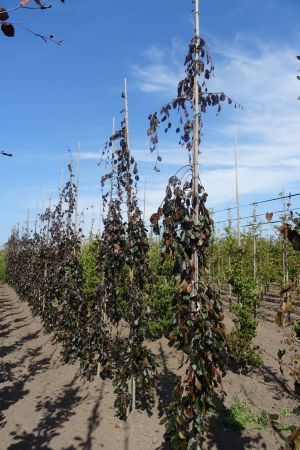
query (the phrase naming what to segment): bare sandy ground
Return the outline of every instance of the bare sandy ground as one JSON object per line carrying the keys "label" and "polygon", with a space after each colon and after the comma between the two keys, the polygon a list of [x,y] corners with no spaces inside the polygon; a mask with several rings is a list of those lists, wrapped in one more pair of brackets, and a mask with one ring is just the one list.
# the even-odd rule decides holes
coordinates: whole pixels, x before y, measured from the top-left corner
{"label": "bare sandy ground", "polygon": [[[125,423],[115,417],[113,406],[114,397],[111,381],[96,380],[92,382],[88,382],[81,378],[78,365],[66,365],[61,362],[59,346],[51,344],[51,336],[44,334],[39,318],[33,317],[27,304],[19,300],[12,289],[5,285],[0,287],[0,450],[99,450],[103,448],[107,450],[155,450],[160,448],[163,441],[164,426],[158,425],[163,408],[170,399],[172,386],[177,373],[177,355],[169,349],[164,338],[150,345],[159,358],[160,370],[157,386],[157,402],[152,416],[138,412]],[[224,380],[224,387],[227,392],[226,405],[231,406],[235,395],[246,398],[254,412],[267,411],[271,413],[280,413],[298,406],[299,402],[289,393],[283,382],[276,359],[276,354],[283,336],[283,331],[275,326],[272,321],[266,320],[259,325],[257,342],[261,347],[265,366],[247,376],[229,371]],[[276,450],[280,448],[282,440],[270,427],[260,432],[241,429],[237,431],[228,431],[224,429],[222,415],[216,414],[209,418],[209,428],[206,447],[211,450],[269,449]],[[297,423],[297,417],[289,414],[285,423]],[[231,325],[229,312],[226,324]]]}

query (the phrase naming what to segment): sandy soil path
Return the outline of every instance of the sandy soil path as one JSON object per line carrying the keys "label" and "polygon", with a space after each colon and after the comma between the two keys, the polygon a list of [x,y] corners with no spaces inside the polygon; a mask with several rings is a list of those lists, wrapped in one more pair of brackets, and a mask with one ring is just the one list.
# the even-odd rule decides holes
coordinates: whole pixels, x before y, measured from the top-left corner
{"label": "sandy soil path", "polygon": [[[12,289],[5,285],[0,287],[0,450],[99,450],[103,448],[109,450],[151,450],[158,449],[163,439],[164,427],[159,425],[159,418],[163,407],[170,398],[170,387],[175,378],[176,366],[176,355],[171,352],[164,339],[150,345],[160,358],[160,371],[157,388],[158,400],[152,416],[138,412],[126,423],[119,421],[114,415],[113,403],[114,399],[111,382],[99,380],[88,382],[82,379],[77,365],[65,365],[60,360],[60,347],[51,343],[51,336],[44,334],[39,318],[33,317],[27,304],[19,300]],[[265,366],[260,372],[247,377],[231,372],[225,377],[225,389],[228,393],[226,403],[231,405],[234,394],[247,395],[257,410],[267,408],[270,412],[287,409],[298,404],[282,389],[280,375],[275,366],[274,360],[281,336],[273,324],[265,323],[259,329],[258,341],[263,347]],[[266,448],[272,450],[279,448],[280,440],[270,430],[250,433],[246,430],[233,431],[224,431],[219,416],[214,416],[209,419],[210,425],[207,448],[227,450],[258,449]]]}

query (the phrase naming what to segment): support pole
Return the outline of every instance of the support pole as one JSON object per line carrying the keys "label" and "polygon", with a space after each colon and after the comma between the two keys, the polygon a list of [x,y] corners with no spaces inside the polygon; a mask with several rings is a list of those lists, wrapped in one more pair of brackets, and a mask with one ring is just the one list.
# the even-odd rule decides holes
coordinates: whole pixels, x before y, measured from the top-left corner
{"label": "support pole", "polygon": [[[110,203],[112,202],[113,196],[113,192],[114,174],[114,161],[115,153],[114,140],[112,140],[112,146],[111,163],[111,167],[112,173],[110,189]],[[112,123],[112,136],[114,136],[115,132],[115,118],[113,118]]]}
{"label": "support pole", "polygon": [[37,227],[39,215],[39,205],[37,201],[36,210],[35,225],[34,230],[34,234],[38,233],[37,232]]}
{"label": "support pole", "polygon": [[[131,187],[129,183],[130,174],[129,170],[130,162],[130,158],[129,135],[129,118],[128,101],[127,80],[125,77],[124,92],[124,100],[125,108],[124,106],[125,114],[125,138],[127,146],[128,151],[127,160],[128,167],[127,172],[127,207],[128,225],[130,221],[130,213],[131,197],[132,193],[131,191]],[[136,383],[135,376],[132,374],[130,385],[131,394],[132,398],[131,410],[134,415],[136,407]]]}
{"label": "support pole", "polygon": [[127,181],[128,186],[127,193],[127,202],[128,220],[128,224],[129,222],[130,216],[129,205],[131,201],[131,188],[129,182],[130,175],[129,171],[130,159],[130,154],[129,133],[129,120],[128,99],[127,80],[125,77],[124,88],[124,100],[125,122],[125,140],[127,144],[128,152],[128,158]]}
{"label": "support pole", "polygon": [[[199,48],[200,38],[199,32],[200,27],[199,12],[199,0],[195,0],[194,22],[196,43],[195,64],[197,69],[194,78],[193,108],[193,112],[194,116],[193,121],[193,150],[192,173],[192,190],[193,198],[197,200],[193,215],[193,222],[196,227],[199,223],[199,123],[200,119],[199,106],[199,78],[198,71],[200,60]],[[192,259],[194,269],[193,278],[193,292],[195,296],[198,290],[199,274],[199,259],[197,250],[195,250]]]}
{"label": "support pole", "polygon": [[[231,211],[232,210],[228,209],[228,237],[229,243],[228,262],[228,270],[231,275],[231,255],[232,247],[231,230],[232,224]],[[229,301],[230,307],[231,309],[232,299],[232,286],[229,282]]]}
{"label": "support pole", "polygon": [[[254,204],[253,211],[253,278],[256,285],[256,290],[257,288],[257,244],[256,240],[257,222],[256,208],[256,204]],[[253,315],[255,319],[257,316],[257,292],[254,306],[253,311]]]}
{"label": "support pole", "polygon": [[80,169],[80,156],[81,150],[80,143],[78,143],[77,152],[77,171],[76,188],[76,192],[75,211],[75,232],[77,232],[78,218],[78,210],[79,192],[79,187]]}
{"label": "support pole", "polygon": [[144,192],[144,202],[143,215],[143,219],[145,225],[145,215],[146,205],[146,201],[147,185],[147,177],[145,177]]}
{"label": "support pole", "polygon": [[239,191],[239,183],[238,164],[238,158],[237,139],[237,134],[236,132],[234,136],[235,148],[235,170],[236,190],[236,199],[237,219],[237,241],[239,248],[241,244],[240,227],[240,210]]}
{"label": "support pole", "polygon": [[125,77],[124,86],[124,101],[125,119],[125,137],[127,144],[129,150],[129,118],[128,99],[128,93],[127,84],[127,80]]}
{"label": "support pole", "polygon": [[61,194],[64,188],[64,169],[61,169]]}
{"label": "support pole", "polygon": [[42,209],[43,213],[45,212],[46,208],[46,188],[44,185],[43,192],[43,204]]}
{"label": "support pole", "polygon": [[257,224],[256,205],[257,204],[254,204],[253,213],[253,276],[255,284],[257,280],[257,245],[256,238]]}
{"label": "support pole", "polygon": [[25,224],[25,231],[27,235],[29,235],[30,221],[30,216],[29,207],[27,210]]}

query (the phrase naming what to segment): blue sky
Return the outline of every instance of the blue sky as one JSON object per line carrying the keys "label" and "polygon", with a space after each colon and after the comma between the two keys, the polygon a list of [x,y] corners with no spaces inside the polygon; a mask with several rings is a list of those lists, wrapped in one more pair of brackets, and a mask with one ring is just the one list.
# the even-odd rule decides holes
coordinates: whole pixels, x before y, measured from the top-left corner
{"label": "blue sky", "polygon": [[[11,21],[20,22],[35,31],[46,34],[54,32],[58,39],[63,39],[63,45],[47,44],[16,27],[16,38],[0,37],[1,59],[1,127],[0,150],[12,151],[14,158],[0,158],[1,219],[0,226],[0,243],[5,242],[13,225],[18,222],[23,224],[28,207],[31,219],[35,215],[38,203],[41,208],[44,195],[54,200],[61,182],[61,172],[68,162],[67,148],[76,151],[77,143],[81,143],[80,209],[94,204],[98,222],[101,168],[97,167],[98,156],[111,130],[112,116],[119,122],[123,79],[127,76],[129,87],[130,133],[132,150],[140,164],[141,190],[146,176],[148,185],[146,212],[148,217],[160,203],[168,177],[186,162],[186,154],[177,146],[177,136],[171,133],[161,141],[162,166],[159,175],[152,171],[154,160],[148,150],[147,115],[175,95],[177,83],[183,74],[183,58],[193,31],[191,0],[163,0],[141,1],[107,0],[83,2],[67,0],[66,4],[53,0],[53,9],[44,11],[18,11],[11,16]],[[200,28],[214,59],[215,73],[212,88],[223,91],[244,105],[243,112],[227,106],[217,118],[213,111],[205,117],[201,152],[201,178],[209,194],[209,206],[219,209],[235,204],[233,134],[238,132],[241,202],[246,203],[275,196],[281,191],[296,193],[300,190],[300,102],[296,100],[300,92],[300,84],[296,79],[296,72],[300,67],[295,57],[300,51],[299,0],[227,0],[200,0]],[[12,1],[3,0],[2,6],[11,7]],[[296,196],[292,206],[300,206]],[[271,207],[280,210],[280,204]],[[85,220],[91,219],[89,211]]]}

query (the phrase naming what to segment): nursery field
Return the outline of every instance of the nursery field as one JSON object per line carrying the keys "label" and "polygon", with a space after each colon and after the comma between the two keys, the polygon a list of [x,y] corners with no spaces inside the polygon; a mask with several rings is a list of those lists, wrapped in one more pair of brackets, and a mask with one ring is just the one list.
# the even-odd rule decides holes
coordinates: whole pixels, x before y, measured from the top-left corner
{"label": "nursery field", "polygon": [[[40,319],[33,317],[26,302],[21,302],[12,289],[3,284],[0,288],[0,330],[1,336],[0,393],[1,447],[9,450],[46,449],[50,450],[105,449],[112,450],[141,449],[150,450],[162,448],[164,428],[160,423],[162,411],[170,399],[171,386],[178,374],[178,358],[180,354],[169,348],[164,338],[149,344],[151,349],[158,357],[159,369],[156,385],[156,404],[151,415],[137,411],[126,423],[115,417],[113,405],[113,391],[111,381],[98,379],[88,383],[81,376],[78,364],[66,365],[61,361],[59,345],[51,343],[51,335],[44,334]],[[235,372],[232,366],[223,380],[226,393],[225,408],[217,405],[217,411],[209,416],[206,448],[212,450],[279,449],[291,426],[299,421],[299,408],[299,403],[289,391],[279,369],[276,349],[280,347],[284,332],[271,321],[260,320],[255,343],[260,346],[263,362],[261,367],[246,374]],[[231,314],[226,308],[226,326],[230,329],[232,325]],[[278,414],[278,420],[272,424],[269,414]],[[266,310],[273,311],[267,304]]]}
{"label": "nursery field", "polygon": [[[289,63],[282,62],[279,70],[272,67],[278,55],[258,64],[252,47],[245,57],[234,58],[241,50],[222,50],[223,34],[215,42],[210,31],[206,42],[200,33],[210,7],[191,0],[193,23],[178,10],[177,22],[170,21],[172,7],[163,2],[146,13],[146,4],[128,7],[121,1],[94,2],[95,8],[110,9],[114,25],[107,34],[101,25],[93,26],[90,20],[98,16],[91,8],[89,21],[82,20],[82,12],[73,13],[77,28],[70,48],[52,34],[41,34],[19,23],[8,22],[9,16],[28,10],[47,10],[50,16],[53,5],[36,0],[23,0],[10,9],[0,8],[1,31],[8,38],[13,38],[19,26],[31,37],[67,50],[48,67],[53,71],[68,66],[69,54],[76,53],[76,72],[61,82],[61,93],[53,114],[47,113],[47,135],[37,120],[34,134],[26,123],[27,133],[4,133],[23,136],[18,154],[0,150],[0,157],[13,162],[16,172],[10,177],[21,184],[6,191],[28,205],[25,223],[10,210],[5,220],[10,221],[0,254],[0,450],[240,450],[245,449],[300,450],[300,200],[297,135],[299,119],[292,119],[290,103],[297,101],[298,92],[290,90],[293,81],[300,80],[292,66],[300,57],[285,48]],[[29,188],[24,178],[36,159],[22,148],[42,149],[41,139],[52,149],[49,136],[73,141],[83,122],[103,138],[100,149],[89,139],[90,151],[72,151],[69,145],[67,168],[60,168],[61,180],[44,189],[43,203],[33,201],[32,191],[38,195],[39,187]],[[126,77],[116,105],[105,97],[117,93],[115,67],[121,68],[123,55],[136,77],[145,77],[145,83],[132,82],[133,96],[129,95]],[[37,161],[41,164],[32,175],[39,186],[52,163],[61,164],[61,154],[39,151]],[[26,118],[45,118],[39,105],[47,106],[59,87],[51,88],[54,79],[45,85],[48,98],[41,96],[34,115],[26,110]],[[129,63],[132,46],[127,40],[127,32],[135,33],[140,24],[140,36],[134,37],[135,49],[145,61],[139,65]],[[231,15],[230,6],[213,7],[213,29],[217,29],[216,12],[225,23]],[[223,77],[215,83],[215,63],[209,49],[216,47],[216,65],[223,65]],[[241,147],[243,158],[239,169],[237,131],[239,123],[245,141]],[[256,93],[256,79],[268,65],[270,73],[262,75],[264,96]],[[191,36],[186,45],[177,40],[176,33],[187,26]],[[233,112],[232,119],[220,119],[220,134],[213,120],[228,110]],[[171,52],[165,46],[165,33],[173,33]],[[271,105],[279,111],[277,121],[267,114]],[[246,87],[236,91],[240,69]],[[65,106],[73,109],[77,122],[62,111]],[[159,43],[142,49],[141,38]],[[137,90],[144,95],[151,94],[151,102],[136,97]],[[163,26],[158,26],[164,7],[167,14]],[[182,71],[176,56],[184,50]],[[297,152],[286,149],[286,135]],[[276,97],[286,85],[290,87],[281,99]],[[271,170],[265,152],[275,158]],[[78,108],[79,85],[85,88]],[[29,104],[19,95],[14,104]],[[139,9],[144,25],[132,13]],[[231,143],[234,147],[234,166],[230,160]],[[243,43],[236,29],[235,45]],[[31,77],[40,82],[44,78],[35,72]],[[69,5],[65,9],[69,15],[77,7]],[[89,36],[88,50],[82,45],[85,37]],[[287,72],[278,85],[278,72]],[[249,98],[244,106],[239,91]],[[99,118],[96,105],[106,110]],[[7,73],[26,73],[23,67]],[[112,124],[104,116],[113,111]],[[148,163],[155,164],[150,176]],[[104,82],[105,69],[111,74]],[[281,123],[292,128],[280,130]],[[174,74],[166,64],[169,58]],[[237,15],[247,12],[243,7]],[[146,142],[150,153],[144,152]]]}

